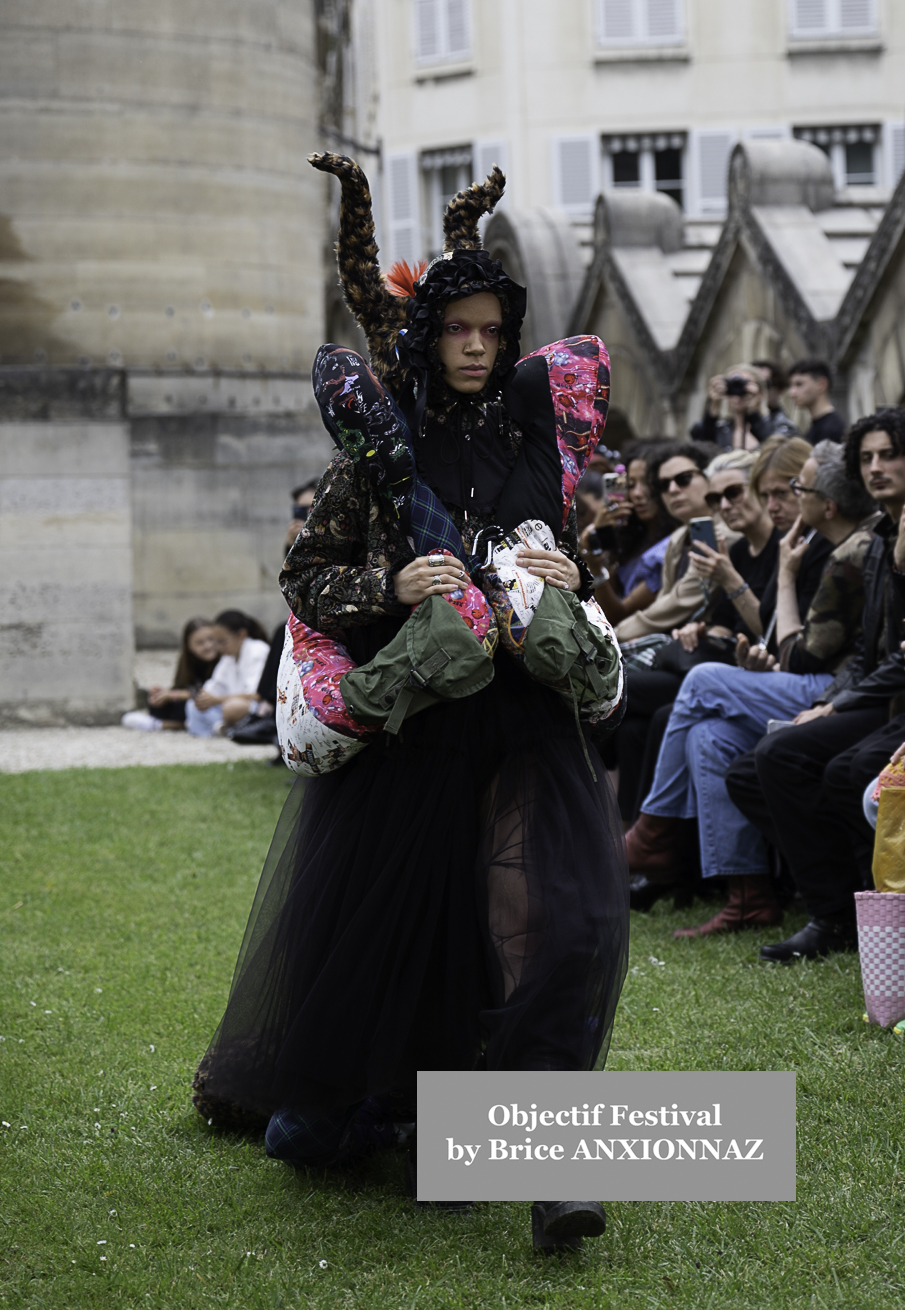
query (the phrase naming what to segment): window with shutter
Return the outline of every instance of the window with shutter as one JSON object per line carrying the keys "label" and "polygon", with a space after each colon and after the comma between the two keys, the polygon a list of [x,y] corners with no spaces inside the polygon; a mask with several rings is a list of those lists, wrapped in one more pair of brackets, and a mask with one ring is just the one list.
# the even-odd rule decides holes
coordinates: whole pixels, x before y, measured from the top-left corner
{"label": "window with shutter", "polygon": [[652,45],[675,44],[683,39],[683,0],[598,0],[598,33],[601,46],[616,45]]}
{"label": "window with shutter", "polygon": [[468,0],[445,0],[447,41],[446,56],[451,60],[460,60],[468,58],[470,52]]}
{"label": "window with shutter", "polygon": [[590,216],[596,196],[597,184],[598,142],[594,136],[562,138],[554,142],[555,203],[576,218],[585,218]]}
{"label": "window with shutter", "polygon": [[440,0],[414,0],[415,34],[415,45],[416,59],[420,62],[430,62],[440,57]]}
{"label": "window with shutter", "polygon": [[403,259],[411,263],[420,257],[420,233],[417,159],[414,152],[406,152],[386,156],[386,211],[390,262]]}
{"label": "window with shutter", "polygon": [[697,179],[698,207],[701,213],[723,213],[726,207],[729,158],[735,141],[735,133],[729,130],[707,130],[696,133]]}
{"label": "window with shutter", "polygon": [[473,148],[474,170],[475,180],[481,181],[487,177],[494,165],[498,165],[505,174],[507,170],[507,147],[505,142],[498,140],[483,140],[474,142]]}
{"label": "window with shutter", "polygon": [[890,185],[894,188],[898,183],[905,172],[905,124],[899,123],[888,124],[889,155]]}
{"label": "window with shutter", "polygon": [[791,36],[801,39],[812,39],[868,35],[876,33],[876,0],[790,0]]}
{"label": "window with shutter", "polygon": [[651,42],[669,42],[677,40],[682,37],[680,6],[679,0],[646,0],[647,36]]}
{"label": "window with shutter", "polygon": [[844,32],[857,31],[861,32],[871,30],[874,26],[874,5],[873,0],[840,0],[839,27]]}
{"label": "window with shutter", "polygon": [[414,44],[416,63],[423,64],[463,61],[471,55],[471,44],[469,0],[414,0]]}

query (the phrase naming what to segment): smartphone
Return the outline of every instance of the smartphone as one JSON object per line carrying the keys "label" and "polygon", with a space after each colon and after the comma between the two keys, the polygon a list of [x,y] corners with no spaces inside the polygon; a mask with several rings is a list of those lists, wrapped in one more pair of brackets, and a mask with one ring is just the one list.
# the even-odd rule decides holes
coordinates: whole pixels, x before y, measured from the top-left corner
{"label": "smartphone", "polygon": [[620,466],[615,472],[603,473],[602,478],[604,499],[610,504],[623,503],[626,499],[626,477],[624,467]]}
{"label": "smartphone", "polygon": [[709,517],[697,517],[690,520],[690,530],[692,547],[698,541],[705,543],[714,551],[718,550],[713,519]]}
{"label": "smartphone", "polygon": [[767,736],[777,731],[785,728],[789,726],[794,726],[794,721],[789,720],[767,719]]}

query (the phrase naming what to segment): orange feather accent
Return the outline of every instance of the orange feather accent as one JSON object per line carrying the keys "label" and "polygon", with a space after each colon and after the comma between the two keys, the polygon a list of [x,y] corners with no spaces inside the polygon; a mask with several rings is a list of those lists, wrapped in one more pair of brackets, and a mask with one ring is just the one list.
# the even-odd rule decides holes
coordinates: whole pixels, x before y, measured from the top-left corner
{"label": "orange feather accent", "polygon": [[417,263],[413,269],[406,261],[398,261],[385,273],[385,280],[387,288],[393,295],[406,298],[414,297],[416,293],[415,283],[422,275],[427,267],[427,262],[422,260]]}

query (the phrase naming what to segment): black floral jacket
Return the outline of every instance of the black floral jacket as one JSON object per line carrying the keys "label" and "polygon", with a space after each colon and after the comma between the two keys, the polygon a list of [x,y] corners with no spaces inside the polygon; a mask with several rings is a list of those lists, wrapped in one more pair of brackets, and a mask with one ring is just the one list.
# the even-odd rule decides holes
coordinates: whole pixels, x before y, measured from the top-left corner
{"label": "black floral jacket", "polygon": [[[340,633],[349,626],[369,624],[384,616],[407,617],[411,608],[396,600],[392,577],[416,557],[390,505],[379,498],[367,478],[345,454],[337,453],[324,475],[305,526],[287,555],[280,577],[281,588],[292,612],[312,629],[325,634]],[[574,506],[559,543],[559,549],[578,564],[582,576],[581,599],[591,596],[590,575],[577,553],[577,530]],[[461,534],[466,550],[470,550],[477,532],[493,522],[492,516],[477,516],[452,508],[450,514]]]}

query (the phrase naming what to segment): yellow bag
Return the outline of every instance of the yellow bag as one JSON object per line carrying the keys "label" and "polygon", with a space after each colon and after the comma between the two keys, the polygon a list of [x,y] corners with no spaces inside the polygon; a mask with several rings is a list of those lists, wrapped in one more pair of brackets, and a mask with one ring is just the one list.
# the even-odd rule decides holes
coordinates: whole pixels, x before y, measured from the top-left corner
{"label": "yellow bag", "polygon": [[905,787],[884,787],[880,794],[878,815],[872,869],[876,891],[905,893]]}

